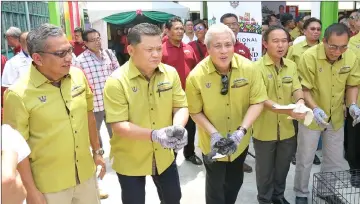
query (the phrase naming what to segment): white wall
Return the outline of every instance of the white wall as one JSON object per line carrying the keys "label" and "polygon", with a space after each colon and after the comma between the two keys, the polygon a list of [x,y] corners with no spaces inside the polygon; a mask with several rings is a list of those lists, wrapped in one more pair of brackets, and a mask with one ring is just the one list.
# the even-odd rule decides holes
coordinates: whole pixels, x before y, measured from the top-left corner
{"label": "white wall", "polygon": [[[285,5],[297,5],[299,6],[299,10],[311,10],[311,4],[314,2],[294,2],[290,1],[285,3],[287,4]],[[339,10],[350,10],[354,9],[354,1],[349,1],[343,2],[345,1],[339,1]]]}

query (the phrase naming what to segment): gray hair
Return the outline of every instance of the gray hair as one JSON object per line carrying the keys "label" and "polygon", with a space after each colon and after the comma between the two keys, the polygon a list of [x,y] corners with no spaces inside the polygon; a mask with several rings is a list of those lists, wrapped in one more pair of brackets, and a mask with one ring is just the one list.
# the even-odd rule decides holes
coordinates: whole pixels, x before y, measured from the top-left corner
{"label": "gray hair", "polygon": [[5,35],[9,37],[13,37],[19,39],[21,34],[21,30],[19,28],[15,27],[10,27],[5,33]]}
{"label": "gray hair", "polygon": [[44,51],[44,50],[46,46],[46,42],[49,37],[60,37],[64,36],[64,33],[61,27],[56,26],[51,24],[45,23],[40,26],[29,32],[26,41],[27,39],[27,45],[30,56],[34,53],[40,52]]}
{"label": "gray hair", "polygon": [[234,33],[229,27],[224,24],[220,23],[221,24],[215,24],[211,26],[210,27],[205,35],[205,39],[204,42],[208,49],[210,47],[210,43],[214,34],[218,34],[227,33],[231,35],[231,38],[234,45],[236,41],[236,39]]}

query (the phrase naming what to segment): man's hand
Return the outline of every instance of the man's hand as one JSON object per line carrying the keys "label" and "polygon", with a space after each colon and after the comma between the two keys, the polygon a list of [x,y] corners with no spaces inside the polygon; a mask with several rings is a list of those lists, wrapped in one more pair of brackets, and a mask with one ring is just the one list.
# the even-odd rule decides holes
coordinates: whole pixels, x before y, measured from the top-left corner
{"label": "man's hand", "polygon": [[36,189],[36,190],[30,192],[29,191],[26,199],[26,203],[29,204],[47,204],[45,197],[40,191]]}
{"label": "man's hand", "polygon": [[314,117],[314,118],[316,122],[319,126],[319,127],[326,128],[327,125],[330,125],[324,120],[328,118],[328,117],[323,110],[317,107],[313,109]]}
{"label": "man's hand", "polygon": [[101,169],[99,174],[98,177],[99,178],[102,180],[105,175],[106,171],[106,165],[105,161],[102,156],[98,154],[94,154],[93,156],[94,162],[96,166],[97,168],[97,166],[101,166]]}
{"label": "man's hand", "polygon": [[295,110],[289,110],[288,115],[292,118],[297,120],[301,120],[305,118],[306,114],[307,113],[298,113],[293,111]]}
{"label": "man's hand", "polygon": [[23,185],[20,175],[17,173],[16,168],[18,160],[18,156],[16,152],[10,151],[2,151],[2,158],[1,156],[2,162],[2,172],[1,170],[2,184],[1,192],[2,194],[1,203],[6,204],[22,204],[26,197],[27,192],[26,191],[24,186]]}
{"label": "man's hand", "polygon": [[239,145],[242,139],[245,135],[245,132],[242,130],[236,130],[230,137],[231,140],[233,140],[237,147]]}
{"label": "man's hand", "polygon": [[[178,129],[174,126],[170,126],[157,130],[153,130],[151,134],[151,138],[153,142],[158,142],[164,148],[166,148],[175,149],[179,139],[177,137],[180,137],[179,136],[177,131],[176,133],[175,130]],[[174,135],[174,131],[175,133],[175,137]]]}
{"label": "man's hand", "polygon": [[174,129],[174,137],[178,138],[179,139],[176,144],[175,147],[175,152],[177,152],[182,149],[182,148],[188,144],[188,135],[187,131],[184,127],[180,126],[176,126]]}
{"label": "man's hand", "polygon": [[213,133],[210,136],[210,148],[212,152],[214,150],[216,153],[218,149],[217,149],[215,145],[217,145],[217,143],[224,137],[222,136],[221,135],[221,134],[217,132]]}
{"label": "man's hand", "polygon": [[353,119],[353,123],[352,125],[354,126],[360,122],[360,111],[359,107],[355,104],[351,104],[349,108],[349,112],[351,116]]}
{"label": "man's hand", "polygon": [[216,151],[220,154],[229,156],[237,151],[237,146],[234,141],[229,138],[230,136],[229,134],[228,138],[223,138],[218,142],[216,146],[217,146],[218,151]]}

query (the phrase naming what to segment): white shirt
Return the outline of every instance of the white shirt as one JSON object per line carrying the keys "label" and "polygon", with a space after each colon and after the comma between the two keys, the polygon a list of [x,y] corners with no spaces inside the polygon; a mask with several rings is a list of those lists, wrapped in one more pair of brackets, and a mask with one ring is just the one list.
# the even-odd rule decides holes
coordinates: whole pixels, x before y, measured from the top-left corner
{"label": "white shirt", "polygon": [[1,138],[2,141],[1,148],[2,151],[13,151],[17,153],[18,155],[18,163],[20,162],[27,157],[30,153],[30,149],[28,145],[23,136],[9,125],[5,124],[6,125],[2,125]]}
{"label": "white shirt", "polygon": [[197,36],[196,38],[195,33],[193,38],[191,41],[190,39],[185,33],[182,40],[183,43],[188,44],[189,42],[197,40]]}
{"label": "white shirt", "polygon": [[22,76],[30,70],[32,59],[30,56],[26,56],[24,52],[22,51],[16,55],[6,62],[3,72],[2,77],[2,86],[5,87],[9,87],[13,84]]}
{"label": "white shirt", "polygon": [[293,45],[297,44],[307,39],[306,38],[303,34],[303,36],[300,36],[296,38],[293,42]]}

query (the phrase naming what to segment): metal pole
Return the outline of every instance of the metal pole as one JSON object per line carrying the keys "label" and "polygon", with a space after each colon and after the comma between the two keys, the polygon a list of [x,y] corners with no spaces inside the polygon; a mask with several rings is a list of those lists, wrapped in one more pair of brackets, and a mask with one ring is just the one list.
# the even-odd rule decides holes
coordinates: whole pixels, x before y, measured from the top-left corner
{"label": "metal pole", "polygon": [[31,30],[30,15],[29,14],[28,3],[29,2],[25,1],[25,12],[26,14],[27,26],[29,32]]}

